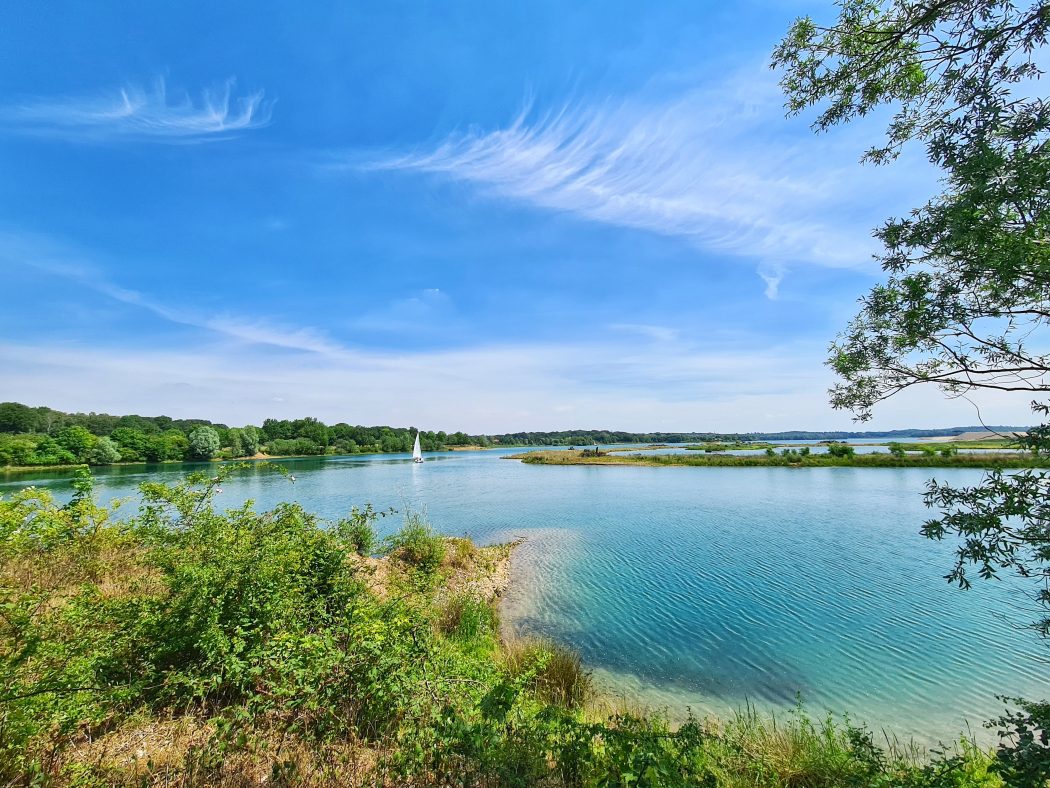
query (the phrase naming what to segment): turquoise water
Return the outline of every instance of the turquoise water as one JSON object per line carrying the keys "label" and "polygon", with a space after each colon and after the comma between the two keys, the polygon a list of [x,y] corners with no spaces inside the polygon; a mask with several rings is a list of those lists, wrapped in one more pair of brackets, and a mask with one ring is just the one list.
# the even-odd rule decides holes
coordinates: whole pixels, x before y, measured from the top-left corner
{"label": "turquoise water", "polygon": [[[765,710],[792,707],[799,692],[812,710],[830,709],[924,743],[953,738],[967,728],[987,743],[993,739],[979,724],[1001,710],[995,694],[1045,696],[1044,646],[1023,626],[1035,613],[1017,609],[1018,596],[1004,583],[984,583],[965,593],[941,579],[951,564],[952,545],[931,543],[916,534],[926,511],[920,497],[929,475],[958,484],[977,483],[982,472],[968,469],[746,468],[531,466],[500,458],[500,452],[457,452],[432,456],[420,466],[401,454],[283,461],[297,477],[294,484],[276,475],[253,471],[227,481],[218,503],[232,507],[251,497],[261,509],[290,499],[325,517],[340,517],[353,505],[425,508],[436,529],[486,542],[528,537],[515,558],[513,582],[501,609],[508,629],[544,634],[575,646],[605,688],[681,717],[687,705],[700,713],[722,713],[750,702]],[[147,478],[176,480],[193,465],[101,469],[96,488],[102,499],[134,495],[136,484]],[[69,495],[66,473],[0,476],[0,493],[33,483]],[[380,524],[388,531],[398,524],[389,517]]]}

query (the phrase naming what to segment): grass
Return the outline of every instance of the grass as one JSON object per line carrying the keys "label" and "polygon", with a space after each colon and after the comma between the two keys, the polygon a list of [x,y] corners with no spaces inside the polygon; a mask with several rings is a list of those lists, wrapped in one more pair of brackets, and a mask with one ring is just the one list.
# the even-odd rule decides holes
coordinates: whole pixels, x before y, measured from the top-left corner
{"label": "grass", "polygon": [[535,451],[509,456],[504,459],[516,459],[528,464],[561,465],[611,465],[728,467],[852,467],[885,468],[917,467],[932,468],[955,467],[990,468],[1050,468],[1050,458],[1029,455],[985,454],[958,454],[946,457],[940,455],[932,456],[909,453],[901,458],[888,453],[857,454],[850,457],[836,457],[826,454],[812,454],[802,457],[764,456],[668,454],[662,455],[587,455],[581,452],[561,451]]}
{"label": "grass", "polygon": [[498,630],[498,618],[494,607],[487,601],[469,592],[452,595],[443,604],[436,620],[438,629],[443,635],[466,641],[488,638],[494,636]]}
{"label": "grass", "polygon": [[[1019,441],[1012,439],[990,439],[988,440],[956,441],[928,441],[901,443],[899,445],[909,452],[925,451],[931,448],[937,451],[947,448],[957,450],[1004,449],[1023,449]],[[874,445],[888,446],[892,441]]]}
{"label": "grass", "polygon": [[593,691],[590,673],[585,670],[578,653],[553,641],[540,638],[509,639],[503,646],[502,659],[510,674],[516,677],[525,677],[537,696],[548,703],[572,709],[579,709],[591,698]]}
{"label": "grass", "polygon": [[752,442],[736,441],[734,442],[713,442],[688,445],[682,448],[693,451],[717,452],[743,450],[764,450],[768,448],[775,448],[775,445],[767,442]]}

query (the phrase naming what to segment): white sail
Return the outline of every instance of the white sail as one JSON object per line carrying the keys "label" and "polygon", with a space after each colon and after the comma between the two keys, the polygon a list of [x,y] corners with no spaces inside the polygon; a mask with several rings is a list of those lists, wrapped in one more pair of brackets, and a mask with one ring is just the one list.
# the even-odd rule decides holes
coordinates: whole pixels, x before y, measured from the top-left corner
{"label": "white sail", "polygon": [[414,444],[413,451],[413,462],[421,462],[423,461],[420,444],[419,432],[417,431]]}

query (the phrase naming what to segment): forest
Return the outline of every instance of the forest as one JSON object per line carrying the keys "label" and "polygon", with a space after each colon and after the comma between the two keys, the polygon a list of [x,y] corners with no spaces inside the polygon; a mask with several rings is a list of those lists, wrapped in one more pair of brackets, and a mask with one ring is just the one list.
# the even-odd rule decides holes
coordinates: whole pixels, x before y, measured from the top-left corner
{"label": "forest", "polygon": [[[412,427],[329,425],[310,417],[293,420],[267,419],[259,426],[232,427],[202,419],[175,419],[165,416],[114,415],[94,413],[69,413],[7,401],[0,404],[0,466],[49,466],[79,464],[98,465],[129,463],[243,458],[264,454],[270,456],[343,454],[411,451],[416,429]],[[420,431],[421,446],[426,451],[439,451],[461,445],[487,445],[487,439],[464,434]]]}

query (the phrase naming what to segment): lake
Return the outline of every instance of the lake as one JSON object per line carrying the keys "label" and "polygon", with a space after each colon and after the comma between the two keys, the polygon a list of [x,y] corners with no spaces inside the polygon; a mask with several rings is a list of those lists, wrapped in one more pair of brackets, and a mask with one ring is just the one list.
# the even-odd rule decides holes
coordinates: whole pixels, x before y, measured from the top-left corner
{"label": "lake", "polygon": [[[261,509],[289,499],[324,517],[339,518],[354,505],[425,509],[436,530],[485,542],[527,537],[515,556],[513,581],[501,608],[507,629],[546,635],[576,647],[603,687],[681,718],[687,709],[722,715],[749,702],[762,710],[791,708],[800,694],[812,714],[827,708],[923,744],[954,739],[968,728],[985,744],[995,740],[980,724],[1002,710],[995,694],[1045,697],[1044,646],[1024,624],[1036,616],[1032,610],[1020,610],[1013,583],[982,583],[965,593],[942,580],[952,561],[952,544],[928,542],[916,533],[928,515],[920,496],[930,475],[957,485],[978,483],[983,473],[972,469],[757,468],[589,466],[533,466],[499,458],[510,451],[442,452],[415,466],[405,454],[282,460],[296,476],[295,482],[255,469],[226,481],[218,505],[232,507],[252,498]],[[98,468],[96,490],[102,501],[133,495],[143,479],[174,481],[200,464]],[[32,484],[69,496],[68,471],[0,476],[0,494]],[[400,520],[391,516],[378,523],[384,533],[396,528]]]}

